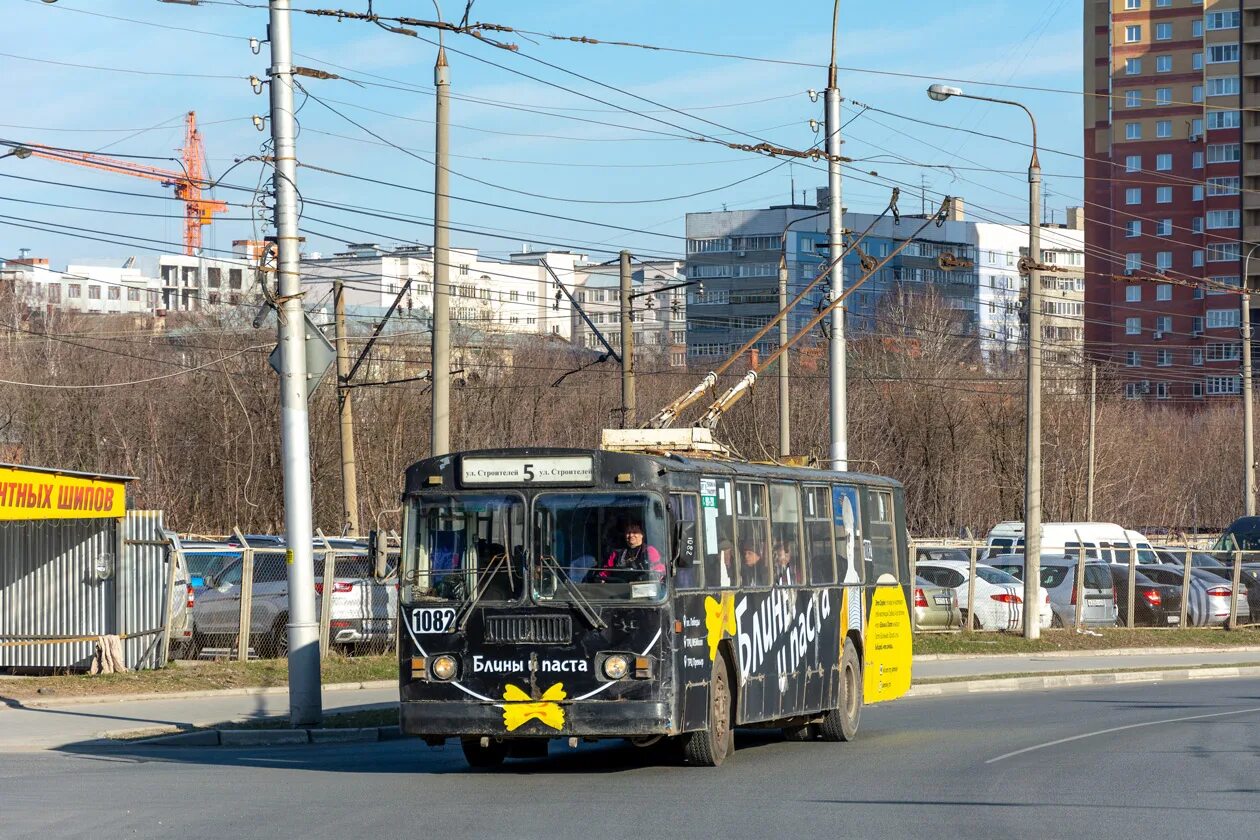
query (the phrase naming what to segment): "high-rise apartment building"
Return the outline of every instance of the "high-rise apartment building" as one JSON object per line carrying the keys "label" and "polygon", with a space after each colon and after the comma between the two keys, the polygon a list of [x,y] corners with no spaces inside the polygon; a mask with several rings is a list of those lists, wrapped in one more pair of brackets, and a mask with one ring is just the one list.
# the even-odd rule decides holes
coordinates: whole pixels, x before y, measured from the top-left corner
{"label": "high-rise apartment building", "polygon": [[[1127,396],[1136,399],[1196,400],[1240,392],[1240,306],[1237,294],[1158,281],[1162,278],[1239,286],[1243,274],[1247,242],[1260,241],[1260,110],[1260,0],[1086,0],[1084,67],[1086,186],[1086,352],[1120,366]],[[1253,285],[1260,273],[1260,260],[1249,266]]]}

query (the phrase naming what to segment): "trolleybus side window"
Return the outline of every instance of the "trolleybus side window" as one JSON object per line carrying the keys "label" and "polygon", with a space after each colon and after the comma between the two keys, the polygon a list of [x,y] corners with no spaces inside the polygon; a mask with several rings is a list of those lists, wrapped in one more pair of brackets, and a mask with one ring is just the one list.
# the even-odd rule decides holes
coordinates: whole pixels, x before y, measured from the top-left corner
{"label": "trolleybus side window", "polygon": [[[703,544],[699,526],[699,497],[693,494],[681,493],[672,493],[670,497],[670,508],[676,529],[674,534],[675,540],[683,535],[678,526],[682,523],[690,523],[692,536],[696,543],[694,556],[698,559],[689,566],[680,566],[677,570],[675,579],[677,589],[696,589],[704,586],[703,565],[697,560],[704,555],[701,549]],[[675,542],[670,547],[676,558],[681,547]]]}
{"label": "trolleybus side window", "polygon": [[867,538],[870,544],[871,552],[868,580],[878,582],[883,575],[890,575],[894,581],[899,580],[897,557],[898,548],[896,539],[892,492],[884,490],[869,489],[867,494],[869,526],[867,530]]}
{"label": "trolleybus side window", "polygon": [[774,584],[780,586],[799,586],[805,583],[801,544],[801,508],[796,484],[775,483],[770,485],[772,542],[771,549],[771,570]]}
{"label": "trolleybus side window", "polygon": [[850,485],[839,485],[832,488],[832,513],[836,544],[837,570],[841,584],[859,584],[866,580],[864,558],[867,543],[861,525],[861,508],[858,488]]}
{"label": "trolleybus side window", "polygon": [[819,486],[805,486],[803,490],[806,555],[809,561],[809,582],[813,585],[822,585],[834,583],[836,579],[830,488]]}
{"label": "trolleybus side window", "polygon": [[736,482],[736,509],[738,540],[736,554],[736,563],[740,570],[741,585],[745,587],[764,587],[770,584],[769,527],[765,485],[760,483]]}
{"label": "trolleybus side window", "polygon": [[727,588],[736,586],[738,582],[735,543],[733,493],[730,481],[725,479],[700,478],[702,522],[700,526],[703,563],[703,573],[697,583],[709,588]]}
{"label": "trolleybus side window", "polygon": [[414,548],[405,559],[403,574],[403,599],[409,601],[433,599],[463,601],[471,597],[481,588],[483,600],[515,600],[524,592],[525,553],[524,548],[524,501],[516,495],[469,494],[458,496],[423,496],[414,513]]}

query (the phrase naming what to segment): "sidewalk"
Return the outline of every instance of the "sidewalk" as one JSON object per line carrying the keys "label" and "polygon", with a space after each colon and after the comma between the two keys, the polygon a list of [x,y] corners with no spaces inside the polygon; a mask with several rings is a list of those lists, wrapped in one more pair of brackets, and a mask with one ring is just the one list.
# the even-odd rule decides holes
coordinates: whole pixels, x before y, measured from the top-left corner
{"label": "sidewalk", "polygon": [[[925,697],[981,690],[1035,690],[1108,681],[1125,682],[1144,679],[1181,679],[1244,676],[1260,672],[1260,648],[1224,650],[1158,651],[1115,651],[1015,656],[915,657],[913,696]],[[239,689],[144,698],[94,698],[0,703],[0,752],[52,749],[68,744],[110,743],[105,734],[151,728],[200,726],[288,714],[288,696],[283,688]],[[393,682],[324,687],[323,700],[324,711],[342,711],[370,706],[387,706],[397,702],[397,686]],[[1041,676],[1019,679],[1009,678],[1014,674]],[[961,680],[934,685],[931,680]],[[1199,672],[1186,670],[1213,666]]]}

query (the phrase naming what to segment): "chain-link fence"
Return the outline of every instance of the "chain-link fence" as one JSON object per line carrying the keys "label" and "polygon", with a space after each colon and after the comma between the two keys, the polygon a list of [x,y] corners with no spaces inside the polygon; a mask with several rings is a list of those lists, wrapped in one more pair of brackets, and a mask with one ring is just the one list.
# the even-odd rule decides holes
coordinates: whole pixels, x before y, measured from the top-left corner
{"label": "chain-link fence", "polygon": [[[1042,551],[1039,576],[1038,622],[1041,627],[1090,628],[1109,627],[1178,628],[1182,627],[1235,628],[1260,625],[1260,551],[1208,549],[1189,544],[1158,546],[1130,542],[1092,543],[1086,539],[1064,547]],[[910,553],[914,599],[911,619],[917,632],[1021,631],[1024,623],[1024,555],[978,541],[919,541],[912,543]]]}
{"label": "chain-link fence", "polygon": [[[229,544],[185,544],[177,548],[189,570],[189,597],[191,622],[186,643],[173,653],[184,658],[270,659],[287,656],[290,610],[287,548],[276,538],[238,536]],[[313,547],[315,589],[310,594],[318,620],[321,657],[333,650],[342,654],[383,653],[395,649],[397,621],[397,539],[387,540],[385,552],[386,577],[376,579],[373,560],[364,541],[329,538],[318,536]]]}

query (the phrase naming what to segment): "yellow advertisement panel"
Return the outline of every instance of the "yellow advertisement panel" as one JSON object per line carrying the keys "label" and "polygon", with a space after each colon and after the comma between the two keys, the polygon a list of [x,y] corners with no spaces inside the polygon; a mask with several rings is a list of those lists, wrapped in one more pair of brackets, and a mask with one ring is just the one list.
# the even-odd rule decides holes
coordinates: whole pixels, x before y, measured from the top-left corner
{"label": "yellow advertisement panel", "polygon": [[95,518],[119,518],[125,514],[125,482],[41,472],[0,466],[0,521]]}
{"label": "yellow advertisement panel", "polygon": [[903,695],[909,690],[911,682],[912,648],[909,614],[904,592],[900,585],[878,586],[873,594],[865,641],[864,703],[876,703],[894,699]]}

